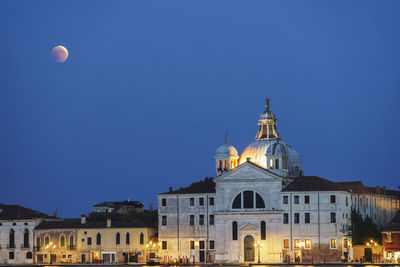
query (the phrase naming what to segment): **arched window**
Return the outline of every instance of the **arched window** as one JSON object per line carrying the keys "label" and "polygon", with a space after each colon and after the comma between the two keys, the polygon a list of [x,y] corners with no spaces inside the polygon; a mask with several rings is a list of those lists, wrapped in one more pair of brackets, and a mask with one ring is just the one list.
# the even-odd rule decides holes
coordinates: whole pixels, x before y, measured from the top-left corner
{"label": "arched window", "polygon": [[74,241],[74,237],[75,236],[71,235],[69,237],[69,243],[71,250],[73,247],[75,242]]}
{"label": "arched window", "polygon": [[32,252],[27,252],[26,255],[26,259],[32,259]]}
{"label": "arched window", "polygon": [[261,209],[265,208],[265,203],[261,195],[254,191],[248,190],[247,190],[238,194],[234,199],[232,205],[232,209],[242,209],[242,197],[243,199],[243,209],[255,209],[253,208]]}
{"label": "arched window", "polygon": [[232,240],[238,240],[238,228],[237,223],[238,222],[234,221],[232,223]]}
{"label": "arched window", "polygon": [[140,244],[144,244],[144,235],[142,232],[140,235]]}
{"label": "arched window", "polygon": [[222,169],[222,160],[218,160],[218,169]]}
{"label": "arched window", "polygon": [[36,247],[39,248],[40,248],[40,244],[41,242],[40,237],[37,237],[36,240]]}
{"label": "arched window", "polygon": [[128,231],[126,234],[126,244],[130,244],[130,235]]}
{"label": "arched window", "polygon": [[119,245],[120,243],[120,235],[119,231],[116,235],[116,245]]}
{"label": "arched window", "polygon": [[224,170],[227,170],[228,166],[227,165],[227,160],[224,160]]}
{"label": "arched window", "polygon": [[270,159],[270,169],[273,169],[274,168],[273,163],[273,159]]}
{"label": "arched window", "polygon": [[29,230],[27,229],[25,229],[24,232],[23,247],[25,248],[29,248]]}
{"label": "arched window", "polygon": [[101,235],[99,232],[96,237],[96,245],[101,245]]}
{"label": "arched window", "polygon": [[44,246],[45,246],[49,245],[50,241],[49,240],[49,236],[45,236],[44,241]]}
{"label": "arched window", "polygon": [[275,169],[279,169],[279,159],[275,159]]}
{"label": "arched window", "polygon": [[9,233],[9,248],[15,248],[15,232],[12,228]]}
{"label": "arched window", "polygon": [[64,247],[65,245],[65,237],[63,233],[60,238],[60,247]]}
{"label": "arched window", "polygon": [[260,228],[260,233],[261,231],[260,236],[261,234],[261,240],[265,240],[266,238],[266,225],[265,221],[261,221]]}

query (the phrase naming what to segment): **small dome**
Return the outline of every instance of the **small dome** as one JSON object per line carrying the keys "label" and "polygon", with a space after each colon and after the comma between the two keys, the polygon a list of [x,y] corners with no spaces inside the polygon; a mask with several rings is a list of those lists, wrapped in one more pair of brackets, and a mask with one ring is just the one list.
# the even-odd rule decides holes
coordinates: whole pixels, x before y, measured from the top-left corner
{"label": "small dome", "polygon": [[215,157],[239,157],[238,154],[237,150],[233,146],[228,144],[225,144],[217,148],[215,155]]}
{"label": "small dome", "polygon": [[288,151],[286,147],[287,145],[282,143],[278,141],[276,141],[269,145],[267,151],[266,150],[266,155],[283,155],[288,156]]}
{"label": "small dome", "polygon": [[260,120],[263,120],[276,119],[276,117],[274,113],[271,111],[267,110],[263,112],[260,117]]}

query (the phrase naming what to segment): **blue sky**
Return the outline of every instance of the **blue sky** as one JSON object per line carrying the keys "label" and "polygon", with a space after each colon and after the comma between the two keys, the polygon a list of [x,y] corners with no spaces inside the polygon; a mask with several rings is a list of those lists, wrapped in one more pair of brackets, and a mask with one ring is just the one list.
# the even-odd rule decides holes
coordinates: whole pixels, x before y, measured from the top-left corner
{"label": "blue sky", "polygon": [[[302,158],[306,175],[315,175],[336,181],[362,180],[366,185],[396,188],[400,185],[398,173],[400,94],[400,22],[398,1],[2,1],[0,11],[0,162],[0,203],[19,204],[49,213],[57,209],[60,216],[73,217],[89,211],[96,202],[130,199],[143,201],[146,206],[156,202],[156,194],[168,190],[169,186],[180,187],[214,174],[214,151],[224,140],[224,132],[231,133],[230,142],[241,152],[253,141],[257,130],[257,121],[264,108],[262,101],[266,96],[271,98],[271,108],[278,118],[278,128],[283,139],[297,150]],[[55,45],[64,45],[71,55],[64,64],[55,63],[49,54]]]}

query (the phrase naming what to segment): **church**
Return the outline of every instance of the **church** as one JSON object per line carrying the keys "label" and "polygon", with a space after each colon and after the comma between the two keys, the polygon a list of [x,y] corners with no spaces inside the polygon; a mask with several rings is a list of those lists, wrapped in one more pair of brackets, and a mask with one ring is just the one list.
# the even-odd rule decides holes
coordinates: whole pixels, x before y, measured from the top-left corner
{"label": "church", "polygon": [[241,154],[226,139],[224,144],[217,148],[215,155],[216,178],[195,182],[187,187],[158,194],[158,203],[160,255],[165,258],[198,262],[233,263],[280,263],[297,261],[302,262],[340,262],[352,260],[352,244],[349,234],[351,208],[355,209],[364,217],[368,216],[380,227],[385,226],[399,209],[400,191],[390,190],[383,187],[366,187],[360,181],[336,182],[315,176],[305,176],[301,158],[293,147],[282,140],[277,128],[277,118],[270,108],[270,102],[267,98],[265,108],[261,114],[255,139]]}

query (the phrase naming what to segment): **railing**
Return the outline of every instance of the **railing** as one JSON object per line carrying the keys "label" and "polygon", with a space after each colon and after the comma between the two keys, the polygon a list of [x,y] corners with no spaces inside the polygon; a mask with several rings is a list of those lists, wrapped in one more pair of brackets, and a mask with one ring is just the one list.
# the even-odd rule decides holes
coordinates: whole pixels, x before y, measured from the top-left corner
{"label": "railing", "polygon": [[34,246],[33,248],[34,252],[38,252],[41,251],[41,246]]}
{"label": "railing", "polygon": [[16,248],[15,242],[14,244],[7,244],[7,248]]}
{"label": "railing", "polygon": [[76,248],[76,246],[74,245],[68,245],[67,249],[68,247],[68,250],[75,250]]}

